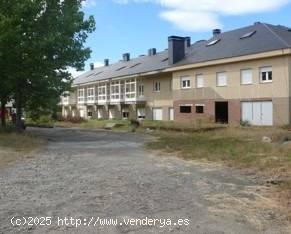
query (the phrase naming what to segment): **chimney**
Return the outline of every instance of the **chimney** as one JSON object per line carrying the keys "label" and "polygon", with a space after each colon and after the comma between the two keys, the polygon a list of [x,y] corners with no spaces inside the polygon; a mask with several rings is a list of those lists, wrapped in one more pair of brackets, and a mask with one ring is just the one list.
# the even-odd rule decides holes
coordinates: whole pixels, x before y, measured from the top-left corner
{"label": "chimney", "polygon": [[214,29],[213,32],[213,37],[215,37],[221,34],[221,29]]}
{"label": "chimney", "polygon": [[130,60],[130,54],[129,53],[125,53],[124,55],[123,53],[123,61],[126,62]]}
{"label": "chimney", "polygon": [[191,37],[185,37],[185,50],[191,46]]}
{"label": "chimney", "polygon": [[185,37],[185,43],[186,47],[190,47],[191,45],[191,37]]}
{"label": "chimney", "polygon": [[90,63],[90,70],[94,70],[94,63]]}
{"label": "chimney", "polygon": [[104,66],[107,66],[105,67],[109,66],[109,59],[105,59],[104,62]]}
{"label": "chimney", "polygon": [[169,60],[169,64],[172,65],[176,63],[185,58],[185,43],[186,39],[183,37],[174,36],[170,36],[169,38],[168,36],[168,50]]}
{"label": "chimney", "polygon": [[156,55],[156,48],[152,48],[148,50],[148,56],[152,56]]}

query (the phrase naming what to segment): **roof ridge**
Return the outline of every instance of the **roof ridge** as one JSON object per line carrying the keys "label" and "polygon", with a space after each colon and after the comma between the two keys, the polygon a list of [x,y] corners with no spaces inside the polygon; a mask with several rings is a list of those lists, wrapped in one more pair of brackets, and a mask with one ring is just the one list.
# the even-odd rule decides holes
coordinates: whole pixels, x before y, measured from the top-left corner
{"label": "roof ridge", "polygon": [[[291,47],[291,45],[287,42],[279,35],[273,30],[265,23],[262,23],[263,26],[265,26],[265,28],[269,30],[274,36],[286,45],[286,46]],[[277,26],[271,25],[275,27]]]}

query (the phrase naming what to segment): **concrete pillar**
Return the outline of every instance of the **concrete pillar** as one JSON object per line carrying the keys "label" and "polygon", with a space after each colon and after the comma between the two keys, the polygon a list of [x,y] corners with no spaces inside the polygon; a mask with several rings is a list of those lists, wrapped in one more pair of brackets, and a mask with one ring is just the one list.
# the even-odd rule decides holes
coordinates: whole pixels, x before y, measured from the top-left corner
{"label": "concrete pillar", "polygon": [[103,108],[103,118],[105,119],[109,119],[109,105],[105,104],[107,105],[102,106]]}
{"label": "concrete pillar", "polygon": [[93,116],[92,117],[96,119],[98,119],[98,114],[97,109],[98,111],[97,106],[98,105],[94,105],[93,108]]}
{"label": "concrete pillar", "polygon": [[129,119],[137,119],[137,108],[136,104],[133,104],[129,105]]}
{"label": "concrete pillar", "polygon": [[83,106],[84,114],[84,118],[87,119],[88,119],[88,107],[87,106]]}
{"label": "concrete pillar", "polygon": [[67,117],[66,114],[65,106],[62,106],[62,117]]}
{"label": "concrete pillar", "polygon": [[116,118],[118,119],[122,119],[122,108],[121,104],[117,105],[116,106]]}
{"label": "concrete pillar", "polygon": [[68,115],[71,116],[72,116],[72,106],[70,104],[69,108],[69,112]]}

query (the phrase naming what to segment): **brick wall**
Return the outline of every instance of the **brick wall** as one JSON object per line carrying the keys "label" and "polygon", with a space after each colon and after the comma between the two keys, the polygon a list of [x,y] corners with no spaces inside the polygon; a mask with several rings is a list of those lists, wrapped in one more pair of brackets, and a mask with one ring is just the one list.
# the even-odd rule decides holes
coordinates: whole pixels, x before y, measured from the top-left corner
{"label": "brick wall", "polygon": [[[215,102],[218,101],[228,101],[228,107],[229,123],[232,124],[239,124],[240,120],[241,113],[240,106],[240,101],[238,100],[180,100],[174,102],[174,117],[175,121],[182,122],[195,122],[199,120],[207,122],[215,122]],[[191,113],[180,113],[180,106],[182,105],[192,105],[191,108]],[[198,104],[203,104],[204,106],[204,112],[205,113],[201,114],[196,113],[196,106],[194,106]]]}

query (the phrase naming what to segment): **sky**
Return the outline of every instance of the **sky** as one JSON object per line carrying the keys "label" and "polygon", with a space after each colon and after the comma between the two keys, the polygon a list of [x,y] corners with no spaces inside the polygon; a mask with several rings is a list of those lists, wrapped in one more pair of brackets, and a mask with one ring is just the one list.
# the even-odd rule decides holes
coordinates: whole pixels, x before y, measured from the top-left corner
{"label": "sky", "polygon": [[[157,48],[158,51],[164,50],[167,46],[167,38],[172,35],[183,36],[190,36],[193,42],[203,39],[209,39],[212,34],[212,29],[219,28],[226,31],[250,25],[257,21],[275,24],[279,24],[291,27],[291,0],[187,0],[85,0],[82,9],[85,12],[86,16],[93,15],[96,21],[96,31],[89,35],[86,46],[90,47],[92,51],[91,58],[87,61],[85,70],[89,70],[89,64],[94,62],[95,66],[102,66],[105,58],[109,59],[111,64],[118,61],[122,58],[122,53],[130,53],[132,58],[137,57],[143,54],[147,54],[148,48]],[[81,73],[72,71],[73,77]]]}

